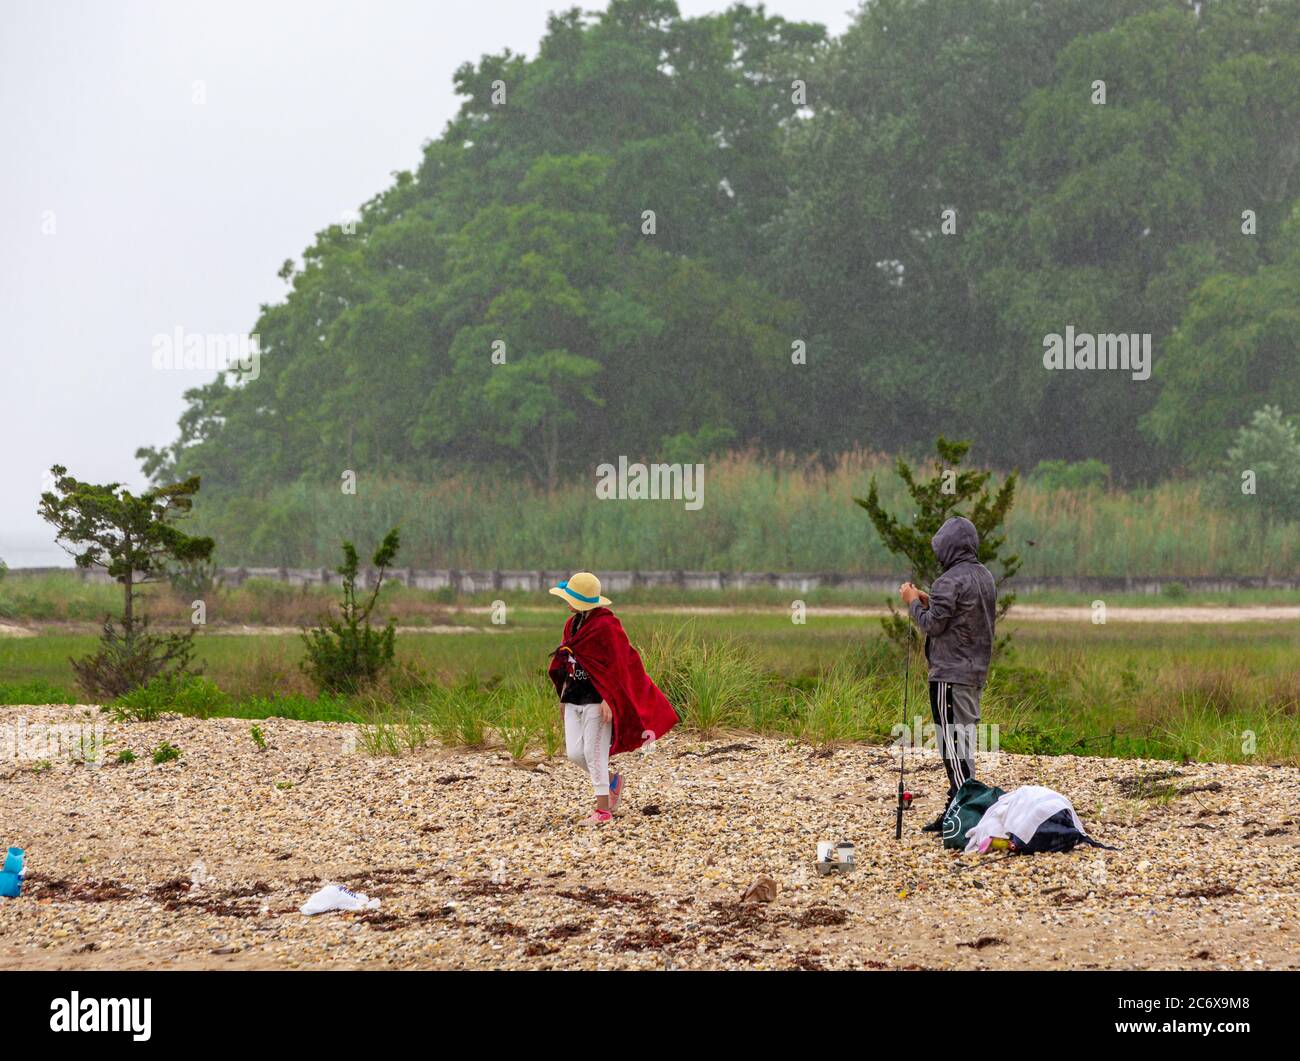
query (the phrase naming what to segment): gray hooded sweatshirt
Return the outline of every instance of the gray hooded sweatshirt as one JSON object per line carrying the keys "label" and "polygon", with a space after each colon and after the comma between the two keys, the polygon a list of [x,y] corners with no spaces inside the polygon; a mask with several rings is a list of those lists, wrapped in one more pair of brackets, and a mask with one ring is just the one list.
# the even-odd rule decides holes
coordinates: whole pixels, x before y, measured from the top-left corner
{"label": "gray hooded sweatshirt", "polygon": [[929,589],[930,605],[926,609],[918,598],[908,608],[912,619],[926,635],[925,648],[930,680],[983,687],[986,679],[994,640],[996,608],[996,585],[991,572],[977,559],[979,540],[975,526],[963,517],[952,517],[945,522],[931,540],[932,547],[943,569]]}

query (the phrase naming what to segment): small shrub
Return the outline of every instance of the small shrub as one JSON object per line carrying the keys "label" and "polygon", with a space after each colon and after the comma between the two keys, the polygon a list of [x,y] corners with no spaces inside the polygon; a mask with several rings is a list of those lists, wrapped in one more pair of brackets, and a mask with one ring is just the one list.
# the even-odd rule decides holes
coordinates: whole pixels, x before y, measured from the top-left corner
{"label": "small shrub", "polygon": [[1182,600],[1186,598],[1188,594],[1187,586],[1180,582],[1174,581],[1161,584],[1161,594],[1165,597],[1171,600]]}
{"label": "small shrub", "polygon": [[267,750],[267,743],[261,727],[254,723],[250,728],[250,735],[259,751],[264,752]]}
{"label": "small shrub", "polygon": [[70,661],[81,688],[92,698],[107,699],[123,696],[161,677],[178,678],[192,673],[193,630],[180,634],[155,635],[150,633],[148,619],[135,619],[131,625],[108,617],[103,625],[99,648],[94,654]]}
{"label": "small shrub", "polygon": [[366,600],[359,601],[355,590],[360,561],[355,546],[346,540],[343,544],[344,561],[337,570],[343,579],[343,596],[338,620],[329,615],[322,618],[320,625],[304,634],[307,656],[301,665],[321,691],[355,694],[375,681],[394,659],[396,626],[392,617],[382,630],[371,629],[371,616],[376,604],[386,569],[392,564],[400,545],[398,530],[394,528],[388,532],[372,558],[372,564],[378,571],[372,592]]}
{"label": "small shrub", "polygon": [[157,682],[135,689],[111,702],[107,708],[109,714],[117,722],[149,722],[156,721],[163,711],[167,710],[169,701],[162,691],[162,685],[171,683]]}
{"label": "small shrub", "polygon": [[167,741],[162,741],[152,754],[153,763],[156,765],[161,765],[167,762],[178,760],[183,754],[179,748]]}
{"label": "small shrub", "polygon": [[116,757],[116,762],[120,765],[128,765],[136,761],[137,757],[131,749],[124,749],[119,751]]}

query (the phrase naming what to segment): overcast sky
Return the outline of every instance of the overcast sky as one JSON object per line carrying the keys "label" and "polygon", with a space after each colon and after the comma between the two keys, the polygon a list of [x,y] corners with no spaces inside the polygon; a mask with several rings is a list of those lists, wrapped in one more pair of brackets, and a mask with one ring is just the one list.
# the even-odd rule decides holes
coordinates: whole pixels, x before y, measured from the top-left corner
{"label": "overcast sky", "polygon": [[[542,0],[209,0],[31,0],[0,0],[0,453],[0,557],[12,567],[70,563],[35,510],[49,465],[62,462],[80,479],[144,486],[134,450],[173,441],[184,390],[209,380],[212,374],[153,370],[153,337],[181,326],[188,332],[225,334],[251,331],[261,304],[280,300],[285,287],[275,274],[286,258],[297,258],[315,235],[387,186],[392,172],[417,166],[422,142],[438,136],[459,105],[450,80],[457,65],[506,48],[534,56],[549,11],[573,5]],[[844,29],[857,0],[774,0],[766,8],[785,17],[820,21],[836,34]],[[686,15],[721,10],[727,2],[678,0]]]}

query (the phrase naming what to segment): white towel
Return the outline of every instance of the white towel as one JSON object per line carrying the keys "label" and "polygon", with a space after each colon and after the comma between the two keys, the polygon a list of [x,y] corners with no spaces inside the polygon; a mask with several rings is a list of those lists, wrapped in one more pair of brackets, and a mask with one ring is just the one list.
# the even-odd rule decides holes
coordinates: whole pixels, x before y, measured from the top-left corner
{"label": "white towel", "polygon": [[1008,839],[1012,833],[1027,843],[1044,821],[1063,810],[1068,810],[1075,828],[1084,833],[1084,828],[1069,799],[1054,790],[1039,786],[1022,786],[1002,796],[967,833],[966,853],[976,852],[984,840],[990,838]]}

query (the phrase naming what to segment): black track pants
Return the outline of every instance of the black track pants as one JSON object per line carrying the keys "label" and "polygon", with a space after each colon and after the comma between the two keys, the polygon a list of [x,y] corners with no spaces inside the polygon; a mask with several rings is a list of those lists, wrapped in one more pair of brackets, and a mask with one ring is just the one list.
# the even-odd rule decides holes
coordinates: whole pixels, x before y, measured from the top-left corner
{"label": "black track pants", "polygon": [[981,689],[975,686],[930,680],[929,687],[932,716],[936,728],[937,744],[943,760],[949,783],[948,803],[964,782],[973,777],[977,729],[980,716],[980,699]]}

